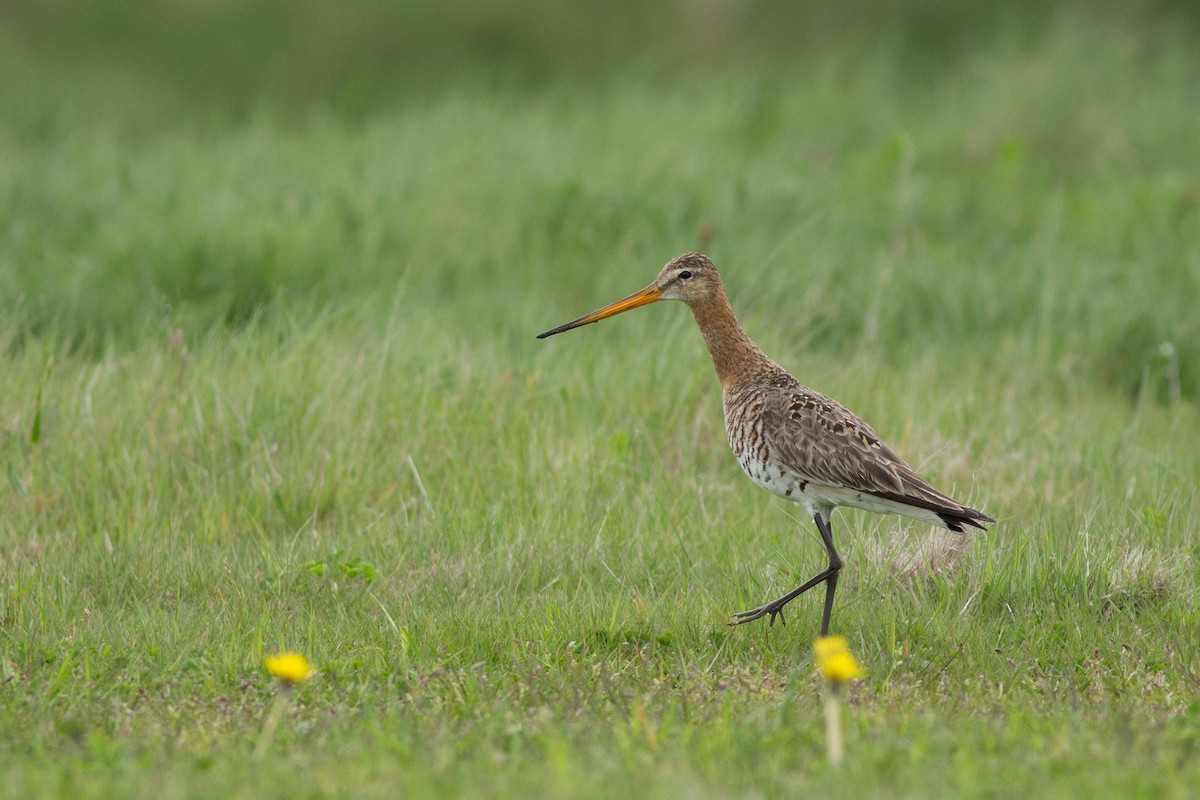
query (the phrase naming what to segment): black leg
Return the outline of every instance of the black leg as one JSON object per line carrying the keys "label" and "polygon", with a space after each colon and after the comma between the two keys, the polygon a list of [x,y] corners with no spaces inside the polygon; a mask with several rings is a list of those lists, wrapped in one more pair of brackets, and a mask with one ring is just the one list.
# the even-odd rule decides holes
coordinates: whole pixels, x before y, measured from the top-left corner
{"label": "black leg", "polygon": [[813,517],[824,541],[829,559],[829,565],[827,569],[780,598],[757,608],[734,614],[735,620],[729,625],[738,625],[753,621],[769,615],[769,624],[773,626],[776,616],[786,625],[783,609],[789,602],[820,583],[826,582],[826,594],[821,629],[821,636],[827,635],[837,581],[842,567],[842,562],[834,546],[827,512],[823,515],[819,512]]}
{"label": "black leg", "polygon": [[838,581],[842,563],[833,542],[831,526],[827,516],[824,521],[819,513],[813,517],[822,535],[829,559],[829,566],[826,572],[828,576],[826,580],[826,593],[820,635],[823,637],[828,635],[829,626],[836,586]]}

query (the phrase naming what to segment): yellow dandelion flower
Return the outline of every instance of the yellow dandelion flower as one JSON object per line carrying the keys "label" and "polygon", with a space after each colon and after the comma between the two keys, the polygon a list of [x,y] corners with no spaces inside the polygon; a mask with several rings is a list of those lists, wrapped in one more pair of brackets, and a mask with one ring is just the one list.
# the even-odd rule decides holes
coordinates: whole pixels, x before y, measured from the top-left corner
{"label": "yellow dandelion flower", "polygon": [[835,686],[863,676],[866,672],[849,650],[847,640],[842,636],[825,636],[813,641],[818,670],[823,677]]}
{"label": "yellow dandelion flower", "polygon": [[848,651],[848,642],[845,636],[839,635],[821,636],[815,640],[813,644],[813,649],[818,659],[842,652]]}
{"label": "yellow dandelion flower", "polygon": [[265,667],[271,674],[285,684],[292,684],[302,682],[313,676],[317,672],[303,655],[293,652],[287,652],[266,658]]}

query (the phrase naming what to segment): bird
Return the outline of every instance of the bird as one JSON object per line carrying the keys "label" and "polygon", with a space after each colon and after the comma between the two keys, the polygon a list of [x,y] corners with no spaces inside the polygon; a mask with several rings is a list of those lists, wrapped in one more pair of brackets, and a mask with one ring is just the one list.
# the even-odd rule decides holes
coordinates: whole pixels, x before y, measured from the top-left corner
{"label": "bird", "polygon": [[820,636],[828,635],[836,588],[843,563],[832,538],[831,513],[839,506],[910,517],[961,534],[969,528],[983,529],[995,519],[936,490],[886,444],[872,427],[839,402],[801,383],[760,349],[746,333],[734,314],[718,271],[709,257],[692,251],[671,259],[648,286],[632,295],[537,335],[540,340],[658,301],[676,300],[689,306],[704,339],[722,387],[724,423],[729,444],[745,475],[765,490],[804,507],[818,529],[828,556],[828,567],[783,596],[755,608],[733,614],[730,625],[741,625],[767,616],[770,627],[778,617],[785,625],[784,606],[820,583],[826,584]]}

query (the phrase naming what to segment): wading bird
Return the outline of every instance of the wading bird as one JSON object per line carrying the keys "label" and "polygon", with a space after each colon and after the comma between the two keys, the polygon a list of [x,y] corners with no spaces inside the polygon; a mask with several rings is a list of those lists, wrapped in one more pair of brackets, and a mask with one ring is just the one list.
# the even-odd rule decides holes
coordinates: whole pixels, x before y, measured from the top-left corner
{"label": "wading bird", "polygon": [[680,300],[689,306],[704,338],[722,386],[724,418],[729,443],[741,467],[753,481],[770,492],[802,505],[815,521],[830,559],[827,569],[772,602],[734,615],[733,626],[768,616],[771,626],[789,602],[824,581],[826,589],[820,635],[827,636],[837,581],[843,564],[834,546],[830,518],[834,507],[849,506],[880,513],[905,515],[962,534],[968,525],[982,529],[994,519],[937,491],[881,440],[872,428],[840,403],[807,387],[764,354],[746,334],[734,315],[715,265],[703,254],[687,253],[670,261],[649,286],[631,296],[538,335],[541,339],[660,300]]}

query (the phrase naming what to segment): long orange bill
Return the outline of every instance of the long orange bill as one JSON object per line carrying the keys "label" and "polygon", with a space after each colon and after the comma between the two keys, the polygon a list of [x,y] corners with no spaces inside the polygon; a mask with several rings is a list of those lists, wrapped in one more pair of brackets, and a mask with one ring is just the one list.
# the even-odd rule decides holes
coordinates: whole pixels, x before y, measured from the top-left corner
{"label": "long orange bill", "polygon": [[655,302],[661,299],[661,291],[652,284],[644,289],[630,296],[577,319],[539,334],[535,338],[542,339],[575,328],[596,322],[606,318],[643,305]]}

